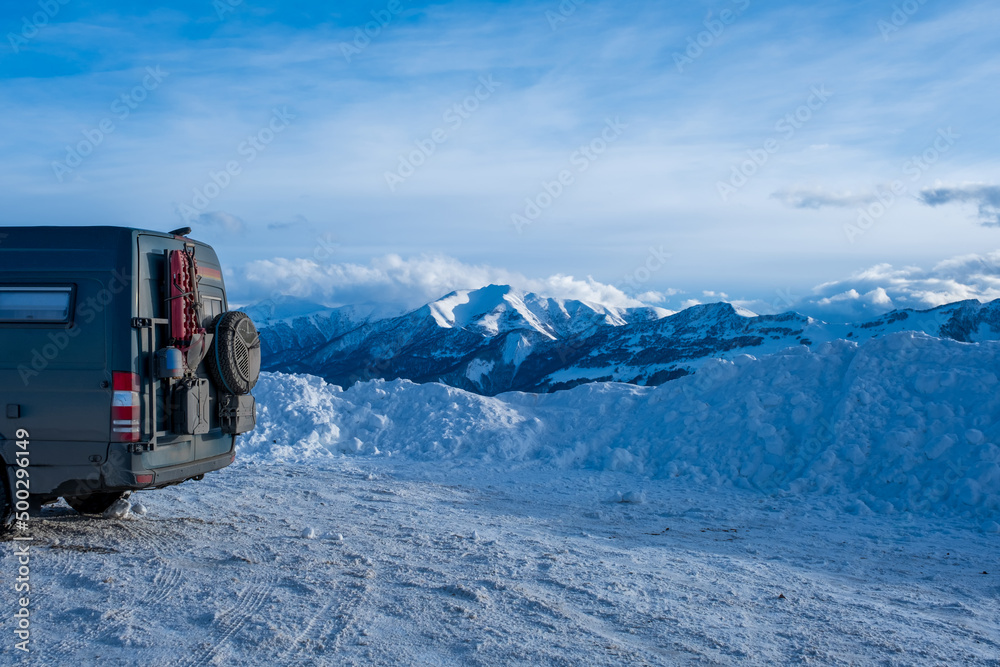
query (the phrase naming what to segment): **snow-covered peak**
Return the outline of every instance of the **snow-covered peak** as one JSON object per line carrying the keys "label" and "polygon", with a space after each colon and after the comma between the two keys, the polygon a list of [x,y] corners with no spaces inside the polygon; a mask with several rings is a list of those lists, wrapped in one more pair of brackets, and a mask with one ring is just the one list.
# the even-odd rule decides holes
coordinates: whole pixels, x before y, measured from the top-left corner
{"label": "snow-covered peak", "polygon": [[462,328],[477,331],[490,337],[516,329],[531,329],[551,339],[590,328],[599,323],[615,326],[622,326],[628,323],[626,310],[583,301],[557,299],[519,291],[508,285],[489,285],[480,289],[455,291],[427,305],[427,311],[438,327],[446,328]]}
{"label": "snow-covered peak", "polygon": [[375,377],[443,382],[488,395],[509,391],[555,391],[594,381],[610,380],[654,386],[697,371],[707,360],[766,355],[789,348],[808,347],[842,339],[857,342],[902,331],[914,331],[965,342],[1000,339],[1000,300],[987,304],[972,301],[946,305],[927,311],[896,310],[869,321],[854,324],[825,323],[795,312],[759,316],[726,302],[697,305],[672,315],[649,307],[623,309],[577,300],[561,300],[518,291],[506,285],[490,285],[479,289],[456,291],[403,316],[378,319],[346,307],[289,320],[264,322],[261,330],[265,369],[317,373],[344,386]]}
{"label": "snow-covered peak", "polygon": [[513,288],[505,285],[490,285],[478,289],[455,291],[427,305],[432,317],[438,325],[444,328],[458,327],[463,328],[476,324],[481,324],[486,317],[509,307],[507,297],[513,293]]}
{"label": "snow-covered peak", "polygon": [[681,311],[670,319],[680,323],[684,323],[702,327],[724,324],[740,324],[747,316],[739,314],[732,304],[725,302],[717,302],[706,304],[700,304],[689,307]]}

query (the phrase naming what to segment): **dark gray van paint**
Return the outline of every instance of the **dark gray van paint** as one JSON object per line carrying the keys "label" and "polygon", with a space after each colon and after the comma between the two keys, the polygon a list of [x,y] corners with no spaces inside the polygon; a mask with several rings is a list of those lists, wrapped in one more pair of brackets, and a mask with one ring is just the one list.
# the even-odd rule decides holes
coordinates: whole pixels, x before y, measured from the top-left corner
{"label": "dark gray van paint", "polygon": [[[171,234],[118,227],[0,227],[0,456],[7,472],[8,488],[13,488],[18,432],[28,432],[30,445],[30,492],[35,502],[170,485],[225,467],[235,459],[235,435],[222,431],[219,414],[220,393],[210,381],[207,388],[197,378],[208,378],[201,363],[191,383],[201,385],[209,402],[207,432],[195,435],[175,432],[171,412],[171,382],[155,377],[155,352],[168,344],[167,251],[193,247],[197,265],[205,328],[214,316],[229,309],[218,257],[209,245]],[[112,428],[113,372],[134,373],[140,378],[139,442],[118,442]]]}

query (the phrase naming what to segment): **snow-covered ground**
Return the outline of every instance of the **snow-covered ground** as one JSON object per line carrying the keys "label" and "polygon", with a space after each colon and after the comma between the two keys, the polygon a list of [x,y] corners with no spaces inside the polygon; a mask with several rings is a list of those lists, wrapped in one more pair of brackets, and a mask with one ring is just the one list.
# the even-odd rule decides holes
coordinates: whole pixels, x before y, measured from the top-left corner
{"label": "snow-covered ground", "polygon": [[[562,664],[786,664],[995,665],[1000,655],[1000,559],[997,540],[968,519],[845,514],[827,498],[778,497],[674,479],[650,480],[619,472],[568,470],[347,458],[310,464],[239,464],[196,483],[135,496],[149,507],[147,515],[114,521],[78,517],[67,507],[48,508],[33,524],[33,660],[39,665],[357,664]],[[3,586],[9,590],[13,558],[3,558]]]}
{"label": "snow-covered ground", "polygon": [[[490,398],[435,384],[370,381],[345,391],[314,377],[267,373],[258,387],[259,428],[241,441],[238,464],[196,483],[132,496],[149,510],[117,519],[80,518],[64,505],[48,508],[31,524],[33,664],[797,664],[1000,665],[1000,405],[997,376],[1000,342],[962,343],[900,332],[859,345],[842,341],[709,365],[698,374],[652,388],[597,383],[550,395],[508,394]],[[16,563],[11,542],[5,542],[0,584],[11,600]],[[15,662],[10,640],[3,659]]]}

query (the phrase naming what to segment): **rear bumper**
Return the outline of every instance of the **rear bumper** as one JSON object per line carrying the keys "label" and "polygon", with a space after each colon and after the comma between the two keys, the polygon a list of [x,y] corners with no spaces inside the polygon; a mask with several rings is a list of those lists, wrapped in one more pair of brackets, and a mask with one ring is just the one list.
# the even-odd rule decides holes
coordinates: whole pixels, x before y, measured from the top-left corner
{"label": "rear bumper", "polygon": [[106,490],[132,490],[156,488],[176,484],[200,475],[221,469],[231,464],[235,457],[235,448],[213,457],[189,461],[170,466],[164,466],[148,469],[142,465],[143,458],[138,455],[132,457],[131,465],[119,466],[110,461],[102,467],[102,475]]}
{"label": "rear bumper", "polygon": [[[168,485],[179,483],[197,476],[224,468],[231,464],[235,459],[235,450],[215,457],[169,467],[152,470],[145,474],[153,474],[153,480],[150,484],[138,485],[129,488],[157,488]],[[139,475],[133,474],[133,478]]]}
{"label": "rear bumper", "polygon": [[[71,497],[100,493],[157,488],[174,484],[226,467],[235,460],[235,447],[228,451],[212,457],[194,460],[174,465],[148,469],[142,466],[142,456],[113,457],[103,464],[79,465],[33,465],[29,466],[30,494],[44,498]],[[8,466],[7,474],[13,474],[14,467]]]}

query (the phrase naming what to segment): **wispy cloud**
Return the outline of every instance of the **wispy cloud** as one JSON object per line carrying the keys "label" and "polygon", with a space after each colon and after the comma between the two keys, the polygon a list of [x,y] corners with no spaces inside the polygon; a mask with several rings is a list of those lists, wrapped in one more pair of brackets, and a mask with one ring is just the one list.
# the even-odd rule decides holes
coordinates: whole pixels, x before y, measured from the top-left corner
{"label": "wispy cloud", "polygon": [[199,226],[204,226],[214,230],[220,230],[224,232],[235,234],[243,233],[246,228],[244,221],[239,217],[223,211],[212,211],[201,214],[191,222],[197,230]]}
{"label": "wispy cloud", "polygon": [[1000,186],[984,184],[969,184],[960,186],[939,186],[923,189],[920,193],[920,201],[930,206],[938,206],[956,202],[961,203],[974,203],[978,209],[978,218],[984,226],[1000,226]]}
{"label": "wispy cloud", "polygon": [[773,193],[772,197],[793,208],[804,209],[818,209],[826,207],[837,208],[851,208],[868,204],[876,199],[875,194],[854,193],[850,191],[840,192],[831,192],[821,188],[795,188],[779,190]]}

